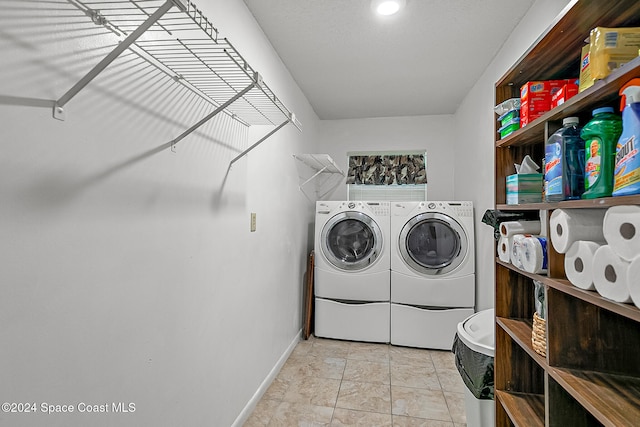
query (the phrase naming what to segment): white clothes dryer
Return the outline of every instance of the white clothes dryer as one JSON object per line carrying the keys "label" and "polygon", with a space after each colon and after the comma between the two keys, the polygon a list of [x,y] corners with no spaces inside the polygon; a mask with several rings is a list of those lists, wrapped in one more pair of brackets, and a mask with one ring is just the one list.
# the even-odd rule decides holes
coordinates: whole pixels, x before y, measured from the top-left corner
{"label": "white clothes dryer", "polygon": [[425,202],[394,202],[391,208],[391,233],[394,240],[391,252],[391,272],[392,278],[391,301],[416,305],[446,307],[473,307],[475,300],[475,266],[473,208],[472,202],[458,202],[429,201]]}
{"label": "white clothes dryer", "polygon": [[474,312],[475,296],[475,265],[473,209],[472,202],[427,201],[423,202],[394,202],[391,207],[391,233],[393,241],[391,251],[391,343],[415,347],[445,349],[451,349],[457,324]]}
{"label": "white clothes dryer", "polygon": [[314,287],[315,301],[315,335],[321,337],[374,342],[390,342],[390,202],[338,201],[319,201],[316,206]]}

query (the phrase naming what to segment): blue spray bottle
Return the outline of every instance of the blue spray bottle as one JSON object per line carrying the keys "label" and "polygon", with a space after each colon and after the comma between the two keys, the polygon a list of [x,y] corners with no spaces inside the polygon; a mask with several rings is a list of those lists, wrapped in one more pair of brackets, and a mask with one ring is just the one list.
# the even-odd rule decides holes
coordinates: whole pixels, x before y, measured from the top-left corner
{"label": "blue spray bottle", "polygon": [[640,193],[640,156],[638,144],[640,144],[640,78],[635,78],[630,81],[621,88],[619,93],[622,97],[621,102],[622,120],[623,130],[616,147],[616,154],[614,172],[614,179],[613,196],[620,196]]}

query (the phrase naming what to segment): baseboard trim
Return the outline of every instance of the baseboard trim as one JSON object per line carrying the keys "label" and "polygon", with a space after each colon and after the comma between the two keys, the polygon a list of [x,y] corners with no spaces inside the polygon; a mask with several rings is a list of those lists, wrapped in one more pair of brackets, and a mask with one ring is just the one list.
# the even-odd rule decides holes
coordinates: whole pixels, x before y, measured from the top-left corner
{"label": "baseboard trim", "polygon": [[234,422],[231,427],[242,427],[248,419],[258,403],[271,384],[274,380],[284,364],[297,345],[301,341],[302,333],[302,329],[300,329],[293,339],[290,344],[258,388],[252,397],[247,403]]}

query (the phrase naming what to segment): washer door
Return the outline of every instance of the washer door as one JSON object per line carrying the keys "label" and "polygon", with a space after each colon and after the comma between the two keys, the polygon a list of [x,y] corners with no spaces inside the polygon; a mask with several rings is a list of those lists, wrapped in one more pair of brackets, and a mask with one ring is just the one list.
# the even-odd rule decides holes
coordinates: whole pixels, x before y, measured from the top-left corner
{"label": "washer door", "polygon": [[451,217],[437,212],[428,212],[416,216],[406,223],[399,236],[399,248],[404,260],[408,265],[419,273],[431,275],[443,275],[457,268],[464,260],[467,253],[467,237],[461,225]]}
{"label": "washer door", "polygon": [[382,252],[383,244],[382,233],[377,223],[369,216],[361,212],[347,211],[334,216],[325,225],[322,231],[321,238],[323,253],[329,262],[339,269],[351,271],[364,269],[373,264]]}

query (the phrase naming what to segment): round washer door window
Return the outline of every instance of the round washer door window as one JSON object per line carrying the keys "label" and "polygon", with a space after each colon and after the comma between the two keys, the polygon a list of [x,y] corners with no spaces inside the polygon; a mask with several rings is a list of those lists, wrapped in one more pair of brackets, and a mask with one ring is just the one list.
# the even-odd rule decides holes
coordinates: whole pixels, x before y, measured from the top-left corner
{"label": "round washer door window", "polygon": [[323,252],[329,262],[338,268],[350,271],[364,269],[374,263],[381,253],[383,245],[382,233],[377,223],[369,216],[361,212],[347,211],[332,217],[325,225],[322,231],[321,239]]}
{"label": "round washer door window", "polygon": [[404,225],[399,237],[399,247],[403,258],[408,265],[419,273],[431,275],[441,275],[446,274],[454,270],[463,262],[467,252],[467,237],[459,223],[449,216],[434,212],[417,215]]}

